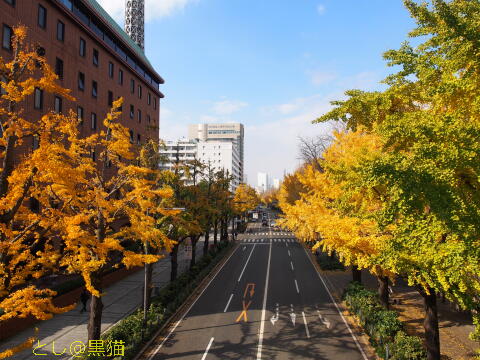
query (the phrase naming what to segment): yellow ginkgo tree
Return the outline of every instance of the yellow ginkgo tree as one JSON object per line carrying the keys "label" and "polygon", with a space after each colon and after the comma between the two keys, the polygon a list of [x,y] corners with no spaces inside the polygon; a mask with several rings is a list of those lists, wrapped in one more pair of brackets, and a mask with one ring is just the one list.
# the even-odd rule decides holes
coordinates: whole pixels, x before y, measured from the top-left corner
{"label": "yellow ginkgo tree", "polygon": [[[53,93],[71,99],[69,91],[56,84],[57,77],[42,57],[38,55],[36,49],[26,43],[27,30],[24,26],[15,27],[12,42],[12,57],[10,61],[0,58],[0,260],[0,322],[16,317],[21,318],[32,316],[40,320],[48,319],[55,313],[63,312],[70,308],[56,308],[51,301],[56,292],[46,289],[39,289],[35,284],[35,280],[52,273],[60,261],[59,250],[55,243],[53,235],[61,231],[57,221],[62,211],[62,205],[55,204],[44,192],[43,177],[62,170],[62,164],[58,160],[57,154],[64,154],[68,152],[65,146],[66,139],[75,131],[77,124],[75,119],[50,112],[39,118],[33,118],[24,114],[24,103],[35,91],[47,94]],[[0,354],[1,359],[32,345],[33,339],[26,339],[24,343],[19,345]]]}

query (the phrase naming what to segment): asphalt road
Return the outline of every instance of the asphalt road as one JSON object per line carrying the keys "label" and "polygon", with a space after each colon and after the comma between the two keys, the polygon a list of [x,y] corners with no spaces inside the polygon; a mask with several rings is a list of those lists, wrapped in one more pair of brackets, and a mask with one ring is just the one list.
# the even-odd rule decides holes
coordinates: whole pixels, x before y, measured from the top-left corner
{"label": "asphalt road", "polygon": [[162,360],[167,359],[189,360],[238,359],[297,359],[366,360],[360,349],[302,246],[289,233],[272,231],[258,226],[238,247],[181,320],[176,323],[172,332],[165,338],[161,339],[150,349],[148,359]]}

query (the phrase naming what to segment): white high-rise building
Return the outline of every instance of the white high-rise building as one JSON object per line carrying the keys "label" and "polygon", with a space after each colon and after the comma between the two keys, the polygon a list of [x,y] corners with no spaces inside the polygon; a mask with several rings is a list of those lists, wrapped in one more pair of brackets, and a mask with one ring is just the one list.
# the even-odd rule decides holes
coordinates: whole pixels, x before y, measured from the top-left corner
{"label": "white high-rise building", "polygon": [[267,173],[263,173],[259,172],[257,175],[257,180],[258,190],[261,192],[265,192],[269,190],[270,188],[270,182],[269,177]]}
{"label": "white high-rise building", "polygon": [[[165,170],[174,170],[175,164],[178,162],[183,164],[187,162],[192,160],[197,159],[197,155],[198,151],[197,141],[192,141],[184,139],[182,139],[175,141],[165,141],[165,147],[160,149],[160,153],[163,157],[162,161],[160,165],[160,169]],[[185,179],[188,186],[193,184],[193,179]]]}
{"label": "white high-rise building", "polygon": [[275,178],[274,180],[273,178],[273,188],[278,190],[280,187],[280,180]]}
{"label": "white high-rise building", "polygon": [[[244,129],[243,124],[237,123],[221,123],[217,124],[199,124],[189,125],[188,134],[189,140],[196,140],[200,143],[206,143],[210,145],[205,145],[205,156],[203,149],[199,149],[199,159],[205,162],[212,161],[218,164],[222,163],[224,169],[229,171],[234,177],[234,181],[235,187],[239,184],[244,182]],[[231,144],[231,146],[220,146],[220,144]],[[220,163],[218,157],[225,157],[225,161],[220,159]]]}

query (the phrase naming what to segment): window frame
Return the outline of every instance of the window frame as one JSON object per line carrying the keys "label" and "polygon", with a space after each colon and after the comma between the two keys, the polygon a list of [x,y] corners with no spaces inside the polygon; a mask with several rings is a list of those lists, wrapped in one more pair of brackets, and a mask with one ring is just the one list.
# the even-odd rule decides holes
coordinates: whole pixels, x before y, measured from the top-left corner
{"label": "window frame", "polygon": [[[10,26],[4,23],[3,22],[2,33],[2,47],[3,49],[8,51],[12,51],[12,46],[13,30]],[[6,30],[8,30],[10,34],[8,47],[5,46],[5,34]]]}
{"label": "window frame", "polygon": [[[40,4],[38,4],[37,17],[37,25],[42,29],[46,30],[47,26],[47,15],[48,13],[46,8]],[[40,16],[41,11],[43,11],[43,17]],[[41,21],[41,18],[44,22],[43,27]]]}
{"label": "window frame", "polygon": [[[65,25],[61,20],[57,20],[56,37],[57,40],[63,42],[65,41]],[[61,32],[59,32],[59,25],[61,29]],[[61,37],[58,36],[61,35]]]}
{"label": "window frame", "polygon": [[[86,80],[85,73],[79,71],[78,74],[77,80],[78,90],[84,92],[85,90],[85,86]],[[81,85],[81,79],[83,82],[83,86],[79,86]]]}
{"label": "window frame", "polygon": [[118,83],[119,85],[123,85],[124,73],[122,69],[118,69]]}
{"label": "window frame", "polygon": [[[62,113],[63,109],[63,100],[60,96],[56,95],[55,94],[54,101],[54,112],[58,114]],[[57,108],[57,102],[58,104],[58,111]]]}
{"label": "window frame", "polygon": [[[44,98],[44,91],[41,89],[37,87],[35,87],[34,92],[34,109],[39,110],[43,110]],[[39,94],[39,103],[37,107],[37,104],[37,94]]]}
{"label": "window frame", "polygon": [[97,114],[95,112],[91,112],[91,117],[90,128],[93,132],[93,130],[97,130]]}
{"label": "window frame", "polygon": [[114,63],[110,61],[109,60],[108,67],[108,72],[109,78],[113,78],[114,76]]}
{"label": "window frame", "polygon": [[62,58],[56,57],[55,64],[55,74],[58,76],[60,80],[63,80],[64,78],[64,62]]}
{"label": "window frame", "polygon": [[92,54],[92,62],[94,66],[99,67],[99,53],[98,49],[94,48],[93,47]]}
{"label": "window frame", "polygon": [[98,98],[98,85],[97,81],[93,80],[92,81],[92,97],[96,99]]}
{"label": "window frame", "polygon": [[77,120],[79,120],[79,124],[82,125],[83,125],[84,121],[84,116],[85,112],[83,107],[78,105],[77,108]]}
{"label": "window frame", "polygon": [[[81,37],[80,36],[79,47],[79,56],[85,58],[87,51],[87,49],[86,40]],[[83,52],[82,49],[82,43],[83,45]]]}

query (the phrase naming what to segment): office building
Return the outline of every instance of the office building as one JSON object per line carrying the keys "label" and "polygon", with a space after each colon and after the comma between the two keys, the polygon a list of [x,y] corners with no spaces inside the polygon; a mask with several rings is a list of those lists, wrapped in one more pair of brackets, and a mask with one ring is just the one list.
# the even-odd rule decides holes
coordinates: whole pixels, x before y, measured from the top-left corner
{"label": "office building", "polygon": [[266,173],[259,172],[257,175],[257,191],[261,192],[265,192],[269,190],[271,186],[270,183],[269,175]]}
{"label": "office building", "polygon": [[239,163],[232,166],[239,168],[238,177],[238,183],[244,182],[244,128],[243,124],[237,123],[219,123],[217,124],[201,124],[189,125],[188,132],[188,138],[191,140],[197,140],[203,142],[218,142],[231,143],[233,144],[232,149],[235,148],[234,152],[238,153],[239,159]]}
{"label": "office building", "polygon": [[[122,96],[124,100],[120,122],[129,129],[131,143],[140,144],[150,138],[158,141],[159,114],[160,100],[163,96],[158,87],[164,82],[149,62],[142,48],[128,36],[95,0],[30,0],[26,1],[2,0],[0,6],[2,33],[2,44],[0,54],[7,62],[12,56],[10,37],[14,26],[21,24],[28,28],[27,42],[36,46],[38,52],[45,54],[45,58],[58,75],[60,85],[71,90],[71,94],[76,98],[75,102],[38,90],[24,103],[24,116],[35,120],[50,111],[67,113],[71,108],[83,120],[80,126],[81,136],[88,136],[103,129],[103,120],[114,100]],[[33,138],[23,144],[26,148],[35,146]]]}
{"label": "office building", "polygon": [[[197,159],[197,151],[198,153],[197,141],[193,141],[184,139],[182,139],[175,141],[166,141],[164,145],[160,150],[162,157],[160,165],[160,170],[170,170],[175,171],[175,164],[185,164],[193,160]],[[194,180],[190,177],[183,177],[187,185],[192,185]]]}

